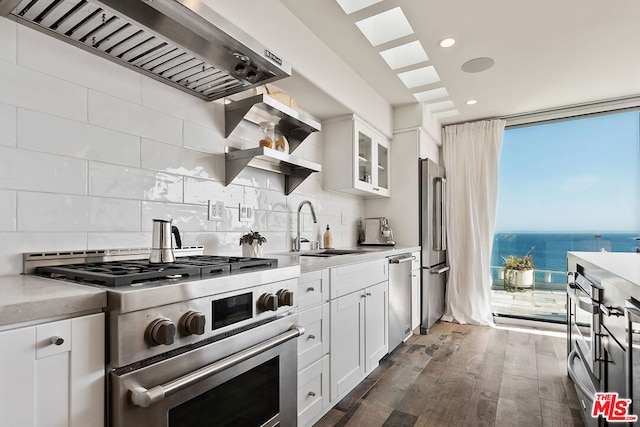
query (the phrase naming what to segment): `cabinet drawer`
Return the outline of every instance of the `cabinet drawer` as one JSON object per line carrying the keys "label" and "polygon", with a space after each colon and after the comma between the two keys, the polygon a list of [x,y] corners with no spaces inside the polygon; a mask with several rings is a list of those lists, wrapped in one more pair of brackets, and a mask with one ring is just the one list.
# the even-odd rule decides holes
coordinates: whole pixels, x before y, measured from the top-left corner
{"label": "cabinet drawer", "polygon": [[305,330],[305,334],[298,339],[298,370],[304,368],[329,353],[329,302],[316,307],[299,313],[299,323]]}
{"label": "cabinet drawer", "polygon": [[36,326],[36,358],[39,359],[66,352],[71,351],[71,319]]}
{"label": "cabinet drawer", "polygon": [[333,299],[351,293],[379,283],[388,279],[388,261],[385,257],[384,259],[343,266],[330,269],[331,295],[331,299]]}
{"label": "cabinet drawer", "polygon": [[304,426],[310,425],[317,420],[329,403],[329,356],[326,356],[298,373],[298,426]]}
{"label": "cabinet drawer", "polygon": [[297,298],[299,310],[302,310],[325,301],[328,301],[329,297],[329,269],[302,273],[298,281],[297,293],[298,299]]}

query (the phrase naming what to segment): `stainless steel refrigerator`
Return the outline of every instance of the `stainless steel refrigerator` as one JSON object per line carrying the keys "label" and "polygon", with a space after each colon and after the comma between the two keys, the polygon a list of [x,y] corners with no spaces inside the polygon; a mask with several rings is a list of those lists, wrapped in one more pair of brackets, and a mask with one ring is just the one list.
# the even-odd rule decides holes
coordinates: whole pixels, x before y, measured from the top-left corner
{"label": "stainless steel refrigerator", "polygon": [[427,334],[432,325],[444,314],[445,302],[446,279],[449,268],[446,264],[446,214],[444,201],[446,192],[446,180],[444,168],[429,159],[422,159],[420,163],[420,236],[422,272],[421,283],[421,317],[420,334]]}

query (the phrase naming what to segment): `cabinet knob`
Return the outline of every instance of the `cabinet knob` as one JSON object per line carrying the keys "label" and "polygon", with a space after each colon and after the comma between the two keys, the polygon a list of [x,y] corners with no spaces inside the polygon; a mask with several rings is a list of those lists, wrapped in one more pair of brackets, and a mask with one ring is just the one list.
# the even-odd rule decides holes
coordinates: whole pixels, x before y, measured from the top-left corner
{"label": "cabinet knob", "polygon": [[313,336],[312,334],[308,336],[308,339],[315,339],[316,338],[314,334]]}
{"label": "cabinet knob", "polygon": [[372,296],[372,295],[369,291],[368,293],[367,291],[366,296]]}
{"label": "cabinet knob", "polygon": [[63,338],[59,336],[54,336],[50,338],[51,343],[58,346],[62,345],[64,342],[64,338]]}
{"label": "cabinet knob", "polygon": [[308,395],[314,397],[312,396],[316,396],[316,393],[312,391],[311,390],[308,394]]}
{"label": "cabinet knob", "polygon": [[314,287],[311,287],[307,288],[307,291],[310,292],[314,292],[315,290],[315,288]]}

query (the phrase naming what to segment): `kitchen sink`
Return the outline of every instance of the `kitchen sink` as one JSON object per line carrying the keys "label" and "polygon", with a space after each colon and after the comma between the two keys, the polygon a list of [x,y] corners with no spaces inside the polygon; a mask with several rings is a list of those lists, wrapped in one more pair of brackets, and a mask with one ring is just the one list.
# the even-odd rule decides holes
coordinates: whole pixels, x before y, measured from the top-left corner
{"label": "kitchen sink", "polygon": [[358,254],[365,253],[365,251],[357,250],[352,250],[344,249],[346,250],[334,249],[323,249],[325,250],[316,251],[309,253],[300,253],[300,256],[319,257],[330,257],[334,256],[343,255]]}

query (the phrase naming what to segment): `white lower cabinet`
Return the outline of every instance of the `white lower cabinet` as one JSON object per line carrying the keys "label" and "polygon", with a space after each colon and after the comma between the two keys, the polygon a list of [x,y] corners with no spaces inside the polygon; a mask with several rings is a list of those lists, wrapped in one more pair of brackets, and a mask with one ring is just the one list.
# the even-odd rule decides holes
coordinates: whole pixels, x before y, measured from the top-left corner
{"label": "white lower cabinet", "polygon": [[357,385],[362,379],[379,365],[379,360],[388,353],[388,281],[384,281],[368,288],[331,300],[331,330],[330,334],[331,344],[331,402],[341,398]]}
{"label": "white lower cabinet", "polygon": [[28,427],[81,427],[104,426],[104,382],[105,372],[104,349],[104,313],[92,315],[0,332],[0,365],[3,369],[2,381],[0,381],[0,413],[2,417],[2,425]]}
{"label": "white lower cabinet", "polygon": [[329,404],[329,356],[327,355],[309,366],[299,371],[298,376],[298,426],[304,426],[311,425],[321,417]]}
{"label": "white lower cabinet", "polygon": [[310,426],[323,416],[329,408],[329,335],[330,331],[329,318],[329,269],[302,273],[298,281],[297,293],[298,297],[298,323],[304,328],[305,332],[298,340],[298,426]]}

